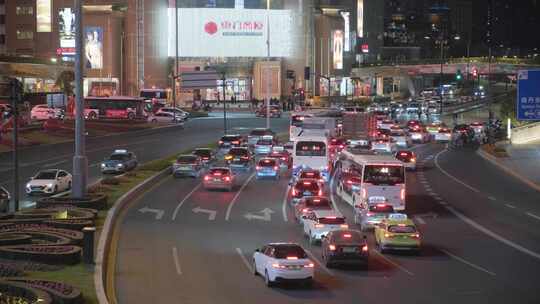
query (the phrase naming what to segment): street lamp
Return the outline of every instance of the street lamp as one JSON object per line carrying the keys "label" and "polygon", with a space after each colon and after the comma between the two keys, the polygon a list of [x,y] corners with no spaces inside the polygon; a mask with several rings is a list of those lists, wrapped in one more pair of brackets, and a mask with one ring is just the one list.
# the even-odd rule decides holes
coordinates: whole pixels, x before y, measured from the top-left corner
{"label": "street lamp", "polygon": [[270,75],[271,77],[270,68],[270,23],[269,19],[270,5],[270,0],[267,0],[266,11],[266,20],[267,38],[266,42],[267,46],[267,55],[266,62],[267,60],[266,75],[266,128],[270,130]]}

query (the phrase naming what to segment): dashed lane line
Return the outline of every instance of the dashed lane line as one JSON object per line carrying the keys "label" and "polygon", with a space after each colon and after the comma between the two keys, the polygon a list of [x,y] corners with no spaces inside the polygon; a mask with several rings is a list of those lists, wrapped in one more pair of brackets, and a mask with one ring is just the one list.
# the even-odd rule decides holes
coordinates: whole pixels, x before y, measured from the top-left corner
{"label": "dashed lane line", "polygon": [[436,167],[445,175],[451,179],[467,188],[476,193],[480,193],[480,190],[476,189],[476,188],[469,185],[461,181],[452,175],[450,174],[440,166],[439,161],[439,156],[444,153],[448,151],[446,150],[441,150],[435,157],[434,162]]}
{"label": "dashed lane line", "polygon": [[529,212],[526,212],[526,216],[527,214],[528,216],[538,220],[540,220],[540,216],[534,214]]}
{"label": "dashed lane line", "polygon": [[404,267],[393,261],[385,256],[379,252],[375,250],[371,251],[373,252],[380,257],[386,262],[391,265],[401,270],[407,274],[411,276],[414,276],[414,273],[413,273]]}
{"label": "dashed lane line", "polygon": [[439,249],[447,255],[454,259],[463,263],[475,269],[488,274],[492,276],[496,276],[496,274],[484,268],[466,260],[458,256],[453,254],[446,250],[442,249]]}
{"label": "dashed lane line", "polygon": [[178,250],[177,247],[173,247],[172,249],[172,253],[175,266],[176,271],[178,275],[182,275],[182,272],[179,260]]}
{"label": "dashed lane line", "polygon": [[288,195],[291,188],[290,184],[289,186],[287,186],[283,199],[282,204],[282,209],[283,219],[286,223],[288,221],[287,210]]}
{"label": "dashed lane line", "polygon": [[517,207],[511,204],[505,204],[505,206],[512,209],[516,209]]}
{"label": "dashed lane line", "polygon": [[192,191],[187,194],[182,201],[178,204],[173,213],[172,218],[173,222],[175,220],[179,211],[182,206],[189,198],[195,192],[202,186],[202,183],[199,183],[197,186],[192,189]]}
{"label": "dashed lane line", "polygon": [[240,257],[242,261],[248,269],[250,273],[254,273],[254,270],[252,266],[248,260],[245,256],[240,248],[236,248],[236,251]]}
{"label": "dashed lane line", "polygon": [[496,198],[492,196],[488,196],[487,198],[492,201],[496,201]]}
{"label": "dashed lane line", "polygon": [[249,177],[244,183],[235,195],[229,204],[226,213],[225,220],[228,221],[230,217],[230,214],[234,205],[238,199],[238,198],[242,192],[249,183],[253,178],[255,175],[255,173],[252,173]]}
{"label": "dashed lane line", "polygon": [[476,222],[450,206],[445,206],[446,209],[452,213],[457,217],[472,227],[485,234],[521,252],[537,259],[540,259],[540,254],[524,247],[516,243],[501,236]]}

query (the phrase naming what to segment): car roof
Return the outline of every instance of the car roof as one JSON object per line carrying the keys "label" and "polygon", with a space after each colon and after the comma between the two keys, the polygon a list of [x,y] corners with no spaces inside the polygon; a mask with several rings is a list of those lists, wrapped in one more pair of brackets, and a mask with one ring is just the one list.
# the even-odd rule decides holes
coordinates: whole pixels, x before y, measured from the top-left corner
{"label": "car roof", "polygon": [[322,210],[317,209],[312,211],[315,215],[317,218],[334,217],[343,218],[344,216],[339,212],[335,210],[330,210],[320,209]]}
{"label": "car roof", "polygon": [[58,169],[46,169],[44,170],[39,170],[38,173],[47,173],[45,172],[57,173],[57,172],[62,170]]}

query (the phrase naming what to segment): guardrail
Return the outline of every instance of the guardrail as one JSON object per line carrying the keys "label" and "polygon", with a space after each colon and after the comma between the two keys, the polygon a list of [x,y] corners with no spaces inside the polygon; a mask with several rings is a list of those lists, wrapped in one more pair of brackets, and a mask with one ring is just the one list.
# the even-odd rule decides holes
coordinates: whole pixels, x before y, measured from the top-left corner
{"label": "guardrail", "polygon": [[446,114],[457,114],[470,111],[489,104],[491,98],[491,103],[497,103],[509,96],[509,93],[504,93],[499,95],[498,95],[481,99],[474,100],[469,102],[457,104],[457,105],[444,106],[442,111]]}
{"label": "guardrail", "polygon": [[524,126],[513,128],[511,131],[511,144],[524,144],[536,140],[540,140],[540,122],[535,122],[537,123],[532,123]]}

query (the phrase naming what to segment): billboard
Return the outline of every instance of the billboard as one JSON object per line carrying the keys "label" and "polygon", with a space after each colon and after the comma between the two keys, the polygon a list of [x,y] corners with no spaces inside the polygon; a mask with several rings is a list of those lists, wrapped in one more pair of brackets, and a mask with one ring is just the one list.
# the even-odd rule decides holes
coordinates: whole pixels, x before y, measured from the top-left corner
{"label": "billboard", "polygon": [[[183,8],[178,10],[178,45],[180,57],[265,57],[269,55],[273,57],[287,57],[291,55],[291,24],[292,18],[290,10],[270,10],[267,17],[267,11],[260,9],[239,9]],[[169,18],[169,31],[168,56],[175,56],[175,31],[174,8],[169,8],[168,12]],[[266,45],[269,33],[269,47]]]}
{"label": "billboard", "polygon": [[359,38],[363,38],[364,36],[364,1],[362,0],[357,0],[357,34]]}
{"label": "billboard", "polygon": [[52,28],[51,21],[51,0],[36,0],[36,32],[51,32]]}
{"label": "billboard", "polygon": [[344,21],[344,51],[347,52],[351,51],[350,34],[350,13],[348,12],[341,12],[341,15]]}
{"label": "billboard", "polygon": [[343,56],[344,40],[344,36],[343,31],[339,30],[335,30],[333,33],[333,40],[332,38],[333,46],[333,68],[336,69],[343,69]]}
{"label": "billboard", "polygon": [[59,29],[60,49],[66,52],[62,52],[61,55],[75,55],[75,16],[74,12],[72,8],[67,7],[59,9],[58,19]]}
{"label": "billboard", "polygon": [[84,35],[84,49],[85,67],[88,69],[103,69],[103,29],[100,27],[90,26],[85,28]]}

